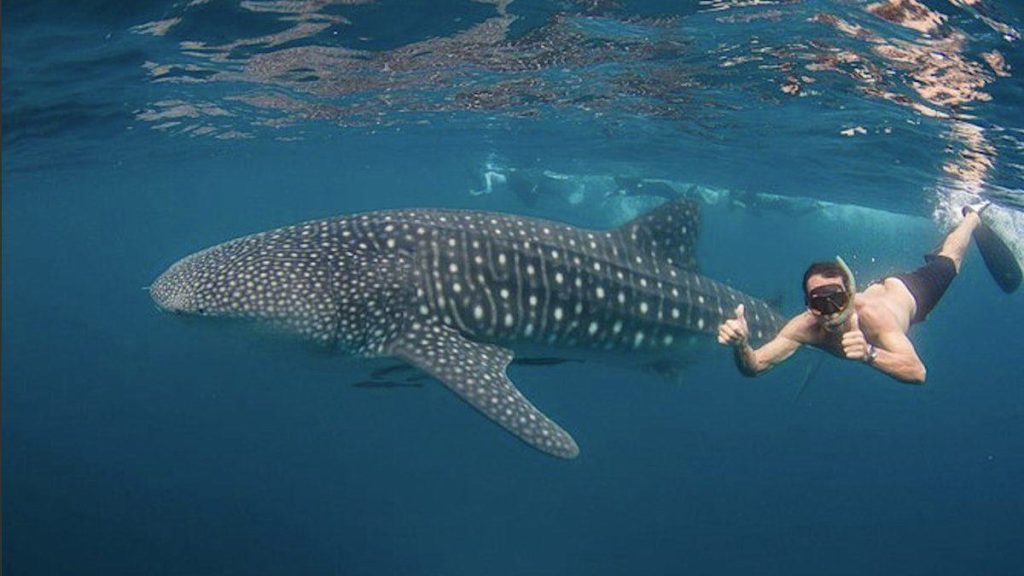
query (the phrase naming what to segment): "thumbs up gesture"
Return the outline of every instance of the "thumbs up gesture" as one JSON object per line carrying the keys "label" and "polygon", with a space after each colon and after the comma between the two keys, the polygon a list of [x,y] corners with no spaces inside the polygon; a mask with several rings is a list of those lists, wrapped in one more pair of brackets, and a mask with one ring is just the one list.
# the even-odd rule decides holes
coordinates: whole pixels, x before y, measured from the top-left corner
{"label": "thumbs up gesture", "polygon": [[727,320],[719,326],[718,335],[718,342],[723,345],[730,346],[742,346],[747,343],[749,336],[749,331],[746,319],[744,313],[744,304],[739,304],[735,310],[735,318]]}
{"label": "thumbs up gesture", "polygon": [[842,346],[844,354],[847,359],[862,361],[867,361],[869,356],[869,350],[870,346],[866,339],[864,334],[859,327],[859,320],[858,315],[855,311],[850,317],[848,324],[848,330],[842,334]]}

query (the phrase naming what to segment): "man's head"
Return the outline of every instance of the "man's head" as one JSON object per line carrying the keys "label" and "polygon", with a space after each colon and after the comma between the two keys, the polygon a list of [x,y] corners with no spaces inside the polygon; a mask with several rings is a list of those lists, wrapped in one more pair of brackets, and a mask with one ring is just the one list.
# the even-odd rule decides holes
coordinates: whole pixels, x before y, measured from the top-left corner
{"label": "man's head", "polygon": [[814,262],[805,272],[802,286],[805,297],[805,303],[813,315],[826,318],[834,317],[846,307],[851,296],[849,292],[849,281],[843,268],[835,261]]}

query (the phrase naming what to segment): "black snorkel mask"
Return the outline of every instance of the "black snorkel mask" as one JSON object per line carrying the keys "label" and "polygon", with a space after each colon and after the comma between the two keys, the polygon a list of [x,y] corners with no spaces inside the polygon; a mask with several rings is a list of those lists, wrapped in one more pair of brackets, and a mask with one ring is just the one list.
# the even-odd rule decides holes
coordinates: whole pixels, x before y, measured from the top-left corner
{"label": "black snorkel mask", "polygon": [[849,295],[844,286],[836,284],[830,284],[815,288],[805,296],[805,303],[808,308],[818,312],[825,316],[829,316],[843,311],[849,303]]}

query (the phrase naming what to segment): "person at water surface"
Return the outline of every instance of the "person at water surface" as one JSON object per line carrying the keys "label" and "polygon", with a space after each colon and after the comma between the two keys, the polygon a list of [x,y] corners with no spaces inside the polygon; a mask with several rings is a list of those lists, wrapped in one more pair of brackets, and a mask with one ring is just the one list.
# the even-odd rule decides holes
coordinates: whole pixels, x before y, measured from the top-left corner
{"label": "person at water surface", "polygon": [[926,369],[908,336],[910,325],[924,321],[960,270],[961,263],[974,231],[982,223],[978,211],[966,207],[964,219],[946,237],[937,251],[925,256],[926,264],[914,272],[889,276],[856,293],[850,303],[851,280],[844,265],[833,262],[813,263],[805,273],[803,282],[806,310],[789,321],[773,339],[756,350],[750,346],[748,328],[742,304],[735,309],[736,318],[728,320],[719,326],[718,339],[720,344],[733,347],[737,368],[746,376],[757,376],[786,360],[803,345],[809,345],[847,359],[862,362],[898,380],[909,383],[924,383],[926,376]]}

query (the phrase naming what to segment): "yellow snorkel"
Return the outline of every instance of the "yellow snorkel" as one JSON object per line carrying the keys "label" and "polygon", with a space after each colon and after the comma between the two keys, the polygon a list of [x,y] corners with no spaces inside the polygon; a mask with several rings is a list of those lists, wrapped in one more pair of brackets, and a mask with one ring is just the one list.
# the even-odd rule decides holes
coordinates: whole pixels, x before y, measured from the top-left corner
{"label": "yellow snorkel", "polygon": [[833,317],[824,321],[824,325],[827,330],[834,332],[839,331],[846,323],[855,310],[854,301],[857,290],[854,276],[851,270],[841,257],[837,256],[836,261],[846,277],[849,296],[846,306]]}

